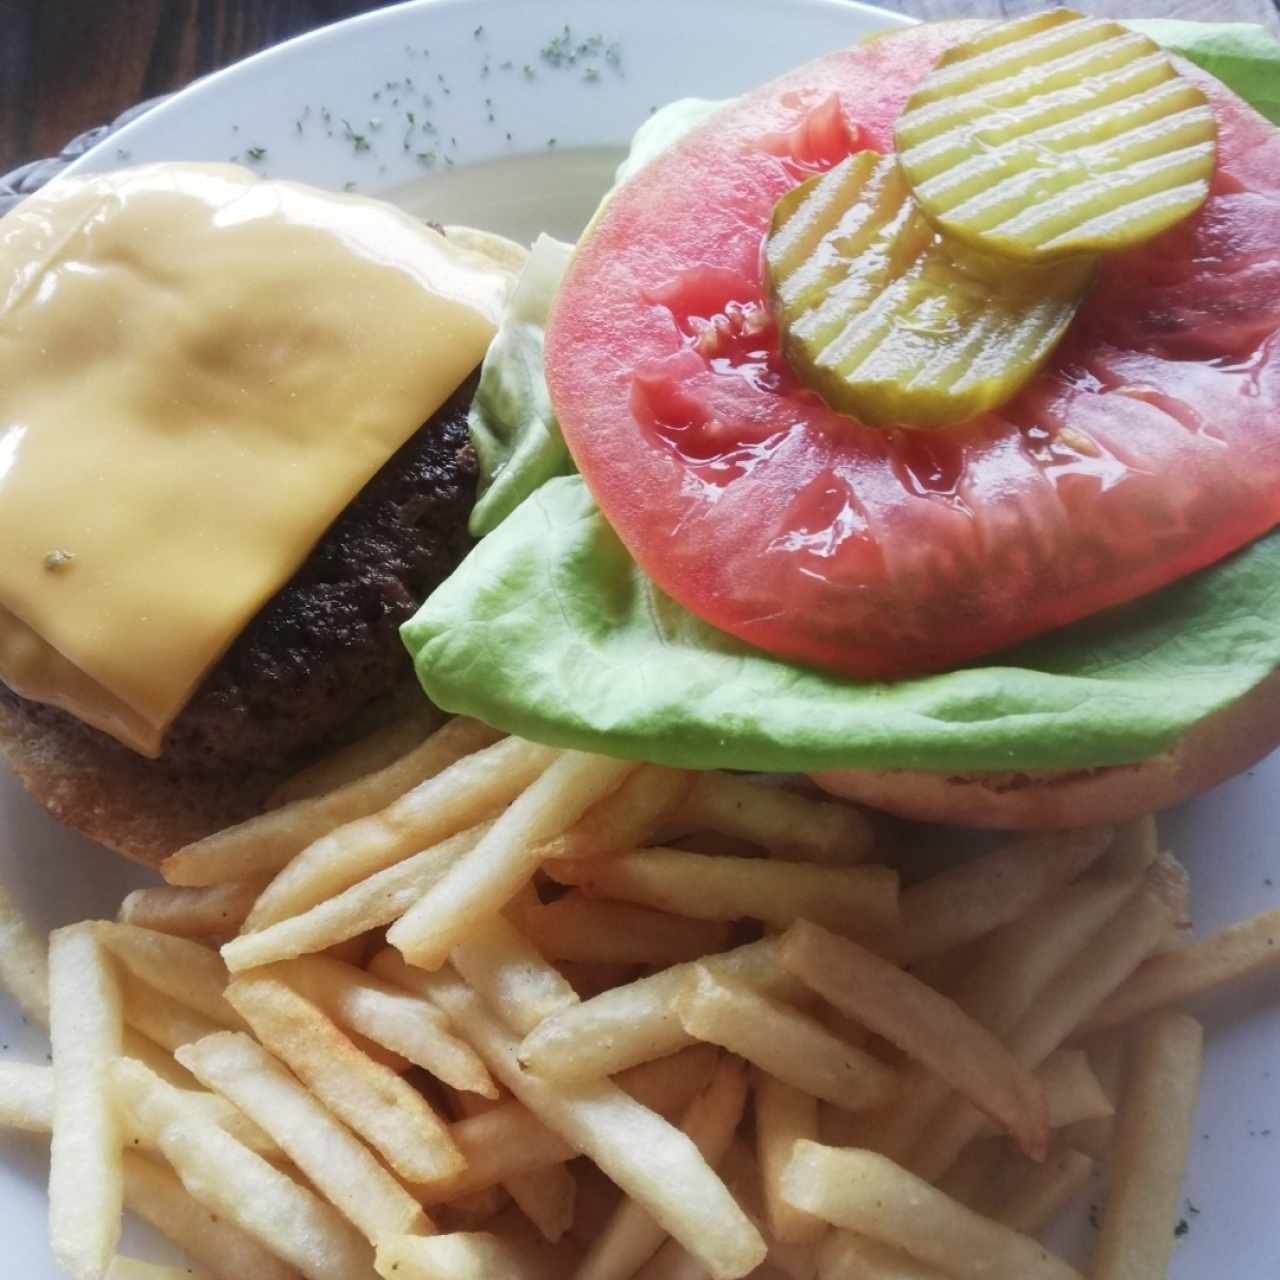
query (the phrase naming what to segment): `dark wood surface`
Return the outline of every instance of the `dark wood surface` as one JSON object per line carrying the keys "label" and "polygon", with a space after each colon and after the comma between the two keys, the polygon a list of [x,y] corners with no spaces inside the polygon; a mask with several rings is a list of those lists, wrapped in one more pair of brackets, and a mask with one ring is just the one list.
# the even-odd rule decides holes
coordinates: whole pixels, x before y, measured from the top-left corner
{"label": "dark wood surface", "polygon": [[[25,160],[53,154],[73,135],[109,120],[142,99],[176,89],[196,77],[298,33],[381,5],[378,0],[0,0],[0,173]],[[1280,33],[1280,0],[1087,0],[1081,6],[1100,14],[1159,16],[1264,22]],[[881,0],[885,5],[922,18],[1024,12],[1044,6],[1042,0]]]}

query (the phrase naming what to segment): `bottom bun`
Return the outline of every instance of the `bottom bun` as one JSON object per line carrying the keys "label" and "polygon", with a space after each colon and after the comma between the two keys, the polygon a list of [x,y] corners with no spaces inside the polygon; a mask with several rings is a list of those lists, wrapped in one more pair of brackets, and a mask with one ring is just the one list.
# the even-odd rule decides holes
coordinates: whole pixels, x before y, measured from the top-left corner
{"label": "bottom bun", "polygon": [[76,722],[52,725],[44,718],[36,719],[8,698],[0,698],[0,751],[32,796],[63,824],[133,860],[155,867],[174,849],[262,810],[270,790],[281,780],[278,774],[253,773],[224,777],[185,777],[98,735],[91,736]]}
{"label": "bottom bun", "polygon": [[[219,775],[182,773],[164,760],[146,759],[65,714],[21,701],[0,686],[0,752],[34,798],[59,822],[130,859],[154,867],[179,847],[263,811],[270,795],[291,771],[277,769],[241,770]],[[342,741],[374,729],[404,708],[407,694],[420,699],[416,681],[369,706],[348,727]],[[298,768],[308,763],[313,755],[296,763]]]}
{"label": "bottom bun", "polygon": [[1280,746],[1280,672],[1275,673],[1240,699],[1201,722],[1167,753],[1139,763],[1069,771],[1035,770],[1012,772],[939,773],[899,769],[821,771],[811,775],[816,783],[829,793],[911,819],[974,827],[1016,829],[1058,829],[1124,821],[1174,806],[1238,774]]}

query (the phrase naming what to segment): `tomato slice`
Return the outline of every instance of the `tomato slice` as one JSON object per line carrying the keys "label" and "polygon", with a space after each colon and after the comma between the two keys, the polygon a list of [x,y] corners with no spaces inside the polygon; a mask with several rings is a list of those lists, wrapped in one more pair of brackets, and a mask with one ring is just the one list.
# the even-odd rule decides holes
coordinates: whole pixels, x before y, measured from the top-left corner
{"label": "tomato slice", "polygon": [[892,149],[892,124],[912,87],[946,46],[975,29],[960,23],[920,27],[824,57],[765,86],[721,113],[619,190],[576,256],[555,306],[545,351],[549,386],[564,434],[591,491],[637,561],[663,589],[702,618],[766,651],[868,679],[949,668],[1159,587],[1227,554],[1280,520],[1280,134],[1216,80],[1180,63],[1207,91],[1220,123],[1219,162],[1212,195],[1199,214],[1146,245],[1110,259],[1052,363],[1003,409],[942,432],[871,428],[834,412],[799,386],[784,362],[765,302],[760,253],[774,202],[788,189],[858,148]]}

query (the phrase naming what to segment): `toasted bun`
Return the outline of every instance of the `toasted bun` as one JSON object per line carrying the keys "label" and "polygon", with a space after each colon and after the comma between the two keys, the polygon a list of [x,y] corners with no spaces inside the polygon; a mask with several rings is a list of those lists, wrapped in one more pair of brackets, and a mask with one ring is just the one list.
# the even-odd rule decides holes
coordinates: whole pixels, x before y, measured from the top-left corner
{"label": "toasted bun", "polygon": [[[156,868],[176,848],[263,811],[272,792],[292,773],[288,770],[266,769],[211,776],[184,775],[162,760],[148,760],[69,717],[0,695],[0,760],[7,761],[32,796],[63,824],[134,861]],[[409,679],[392,692],[368,704],[331,746],[337,746],[381,728],[423,702],[416,680]]]}
{"label": "toasted bun", "polygon": [[994,773],[941,773],[897,769],[822,771],[811,776],[827,792],[911,819],[975,827],[1017,829],[1066,828],[1124,821],[1174,806],[1232,777],[1280,746],[1280,675],[1278,671],[1242,698],[1200,723],[1168,752],[1142,763],[1072,771],[1031,770]]}
{"label": "toasted bun", "polygon": [[259,812],[280,775],[264,773],[222,778],[182,777],[100,735],[89,736],[75,722],[53,725],[30,716],[21,706],[0,698],[0,752],[35,799],[63,824],[131,859],[154,867],[179,846]]}

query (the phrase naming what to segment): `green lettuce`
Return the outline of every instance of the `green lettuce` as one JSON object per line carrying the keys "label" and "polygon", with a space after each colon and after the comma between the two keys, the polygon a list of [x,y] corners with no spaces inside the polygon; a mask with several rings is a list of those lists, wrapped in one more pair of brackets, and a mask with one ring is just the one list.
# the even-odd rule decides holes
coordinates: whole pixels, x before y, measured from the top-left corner
{"label": "green lettuce", "polygon": [[548,311],[573,251],[573,246],[541,234],[535,244],[483,363],[480,380],[469,413],[469,434],[478,459],[480,476],[479,497],[468,522],[472,536],[481,537],[495,529],[522,501],[550,478],[573,471],[573,464],[553,413],[543,373],[543,341]]}
{"label": "green lettuce", "polygon": [[1210,23],[1173,19],[1127,20],[1126,25],[1145,34],[1166,48],[1198,64],[1230,87],[1274,123],[1280,124],[1280,42],[1261,25],[1246,23]]}
{"label": "green lettuce", "polygon": [[438,705],[540,741],[695,768],[728,767],[769,771],[868,766],[933,769],[1079,768],[1132,761],[1156,755],[1201,719],[1238,698],[1280,665],[1280,537],[1268,537],[1216,566],[1144,599],[1043,637],[988,665],[891,683],[858,683],[775,659],[712,628],[664,595],[637,567],[595,506],[580,476],[551,480],[518,509],[429,600],[403,631],[425,688]]}
{"label": "green lettuce", "polygon": [[[986,770],[1092,767],[1146,759],[1167,748],[1202,719],[1239,698],[1280,666],[1280,534],[1272,534],[1212,567],[1145,598],[1049,634],[979,666],[891,683],[856,682],[775,659],[711,627],[665,596],[628,556],[574,470],[555,423],[541,374],[542,328],[570,247],[539,246],[485,364],[471,425],[485,480],[471,529],[487,537],[402,630],[423,687],[439,706],[545,742],[689,767],[782,770],[855,767]],[[1205,67],[1274,119],[1280,94],[1280,46],[1259,27],[1158,20],[1131,24]],[[622,181],[724,104],[687,99],[657,112],[641,129],[618,177]]]}

